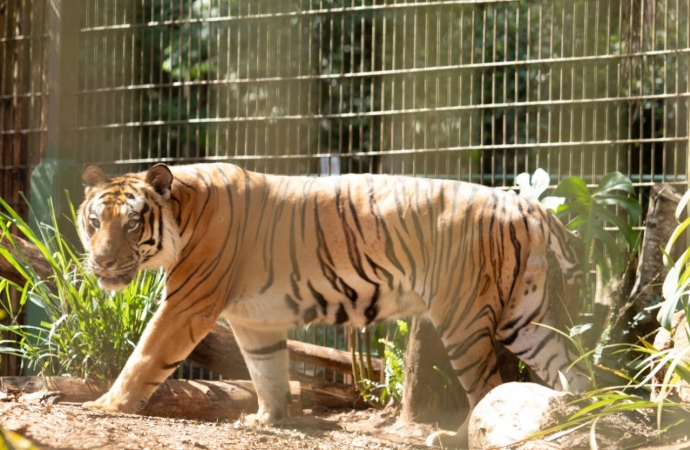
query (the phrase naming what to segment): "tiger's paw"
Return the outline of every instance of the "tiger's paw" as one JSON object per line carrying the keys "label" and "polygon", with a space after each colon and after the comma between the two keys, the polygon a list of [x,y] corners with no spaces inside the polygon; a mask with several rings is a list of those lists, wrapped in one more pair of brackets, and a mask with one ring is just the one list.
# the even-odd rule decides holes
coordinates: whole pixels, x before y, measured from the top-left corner
{"label": "tiger's paw", "polygon": [[433,433],[426,438],[426,446],[439,447],[446,449],[468,448],[468,444],[467,435],[462,435],[455,432],[441,430]]}
{"label": "tiger's paw", "polygon": [[244,419],[244,423],[250,425],[275,425],[281,422],[285,418],[285,414],[280,411],[271,412],[259,410],[257,413],[247,415]]}
{"label": "tiger's paw", "polygon": [[134,413],[144,407],[147,400],[142,399],[129,405],[127,402],[118,401],[108,394],[107,392],[96,400],[82,403],[82,408],[89,409],[100,410],[108,412]]}
{"label": "tiger's paw", "polygon": [[454,432],[443,430],[436,431],[427,437],[426,441],[426,445],[440,447],[446,449],[465,449],[469,448],[468,441],[468,430],[470,413],[461,426]]}

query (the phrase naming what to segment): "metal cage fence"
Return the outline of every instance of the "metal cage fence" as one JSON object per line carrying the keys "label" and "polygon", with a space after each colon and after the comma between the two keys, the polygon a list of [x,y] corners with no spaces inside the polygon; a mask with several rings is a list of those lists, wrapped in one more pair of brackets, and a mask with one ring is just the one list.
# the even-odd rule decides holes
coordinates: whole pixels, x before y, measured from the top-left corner
{"label": "metal cage fence", "polygon": [[554,182],[574,173],[592,183],[608,171],[621,170],[640,187],[661,181],[683,184],[686,178],[688,27],[688,1],[401,1],[263,1],[188,0],[90,1],[79,14],[77,69],[70,142],[74,159],[144,165],[154,162],[231,161],[257,171],[308,174],[379,172],[462,179],[498,186],[511,186],[516,174],[541,167],[554,176]]}
{"label": "metal cage fence", "polygon": [[[690,51],[689,0],[103,0],[7,0],[27,11],[54,5],[56,13],[32,13],[31,20],[44,24],[20,33],[32,49],[25,71],[12,72],[2,58],[2,155],[15,129],[8,126],[7,102],[23,102],[31,120],[22,131],[28,152],[42,152],[65,167],[78,167],[84,162],[101,162],[113,173],[142,169],[155,162],[184,163],[226,160],[262,172],[315,175],[358,172],[402,174],[467,180],[508,189],[518,173],[543,168],[552,176],[552,185],[573,174],[593,184],[610,171],[618,170],[632,178],[643,204],[652,183],[667,182],[684,189],[687,183],[688,97],[688,67]],[[346,345],[341,332],[314,328],[302,332],[307,340],[326,339]],[[18,39],[5,24],[0,48],[8,56]],[[18,91],[17,73],[38,81]],[[46,107],[46,84],[51,87]]]}

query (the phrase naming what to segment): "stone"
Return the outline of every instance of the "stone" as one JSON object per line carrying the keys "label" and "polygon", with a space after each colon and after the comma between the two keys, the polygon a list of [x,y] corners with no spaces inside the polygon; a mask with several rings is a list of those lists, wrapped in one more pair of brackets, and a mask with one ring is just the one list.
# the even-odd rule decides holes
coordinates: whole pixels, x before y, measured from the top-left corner
{"label": "stone", "polygon": [[[685,352],[684,360],[686,364],[690,364],[690,350],[687,350],[690,345],[688,338],[688,334],[690,330],[684,311],[679,311],[674,315],[670,331],[660,327],[655,338],[653,345],[658,351],[665,352],[674,349],[678,354]],[[652,378],[652,387],[651,400],[656,401],[660,399],[661,389],[666,372],[666,367],[660,367]],[[678,400],[685,402],[690,402],[690,384],[684,380],[680,380],[671,393]]]}
{"label": "stone", "polygon": [[652,442],[657,433],[655,420],[650,417],[650,411],[620,411],[600,417],[594,422],[559,430],[544,436],[527,440],[533,435],[541,431],[552,429],[557,425],[565,423],[570,416],[586,405],[592,405],[592,399],[580,399],[574,394],[559,392],[534,383],[506,383],[497,387],[479,402],[470,418],[468,428],[468,445],[470,449],[481,449],[500,448],[504,450],[545,450],[581,448],[591,448],[594,438],[595,448],[620,449]]}
{"label": "stone", "polygon": [[534,383],[523,383],[513,382],[500,385],[494,389],[476,406],[470,419],[468,430],[469,447],[479,449],[510,446],[511,449],[556,449],[565,448],[558,444],[544,441],[536,441],[520,442],[554,423],[554,417],[567,401],[573,398],[571,394],[556,391]]}

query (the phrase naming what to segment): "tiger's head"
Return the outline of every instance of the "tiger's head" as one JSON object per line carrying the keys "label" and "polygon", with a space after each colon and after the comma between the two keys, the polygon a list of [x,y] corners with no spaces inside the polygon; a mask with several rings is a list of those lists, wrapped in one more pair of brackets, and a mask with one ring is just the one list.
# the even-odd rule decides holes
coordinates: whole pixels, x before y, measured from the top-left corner
{"label": "tiger's head", "polygon": [[98,165],[88,164],[82,170],[82,181],[85,187],[85,199],[78,210],[78,224],[82,243],[89,254],[87,263],[89,268],[99,279],[99,284],[103,289],[120,290],[132,281],[139,269],[169,269],[176,261],[179,253],[180,243],[179,231],[169,205],[173,175],[169,168],[163,164],[154,165],[146,174],[131,174],[111,179]]}

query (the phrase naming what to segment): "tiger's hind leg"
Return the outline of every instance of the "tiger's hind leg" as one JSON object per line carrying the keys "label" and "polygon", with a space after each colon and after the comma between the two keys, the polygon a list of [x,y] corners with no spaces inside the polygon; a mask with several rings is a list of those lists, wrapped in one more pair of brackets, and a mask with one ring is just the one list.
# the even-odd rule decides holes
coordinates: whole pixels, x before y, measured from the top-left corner
{"label": "tiger's hind leg", "polygon": [[427,445],[433,445],[445,448],[467,448],[467,441],[469,417],[476,404],[491,390],[502,383],[498,367],[497,354],[495,348],[495,326],[493,322],[493,315],[490,310],[491,299],[496,297],[486,294],[476,299],[472,303],[477,306],[472,308],[463,315],[458,311],[453,311],[454,319],[448,322],[443,321],[443,315],[435,311],[430,312],[431,319],[441,336],[455,373],[467,394],[469,402],[469,412],[466,419],[456,432],[438,431],[430,435],[427,439]]}
{"label": "tiger's hind leg", "polygon": [[258,412],[247,416],[247,422],[266,424],[274,424],[288,416],[288,407],[292,399],[290,393],[288,373],[289,369],[289,362],[287,344],[287,334],[285,330],[257,330],[229,321],[243,355],[257,394],[259,407]]}
{"label": "tiger's hind leg", "polygon": [[563,324],[556,324],[551,316],[550,309],[554,306],[549,303],[546,259],[534,251],[530,256],[531,261],[538,261],[531,266],[539,270],[527,271],[524,277],[517,283],[513,298],[504,310],[503,318],[498,326],[497,335],[500,342],[534,371],[546,384],[556,389],[562,389],[559,373],[564,374],[572,391],[583,391],[587,388],[588,380],[582,373],[582,367],[576,366],[569,370],[570,365],[576,358],[569,346],[566,338],[551,328],[562,328]]}

